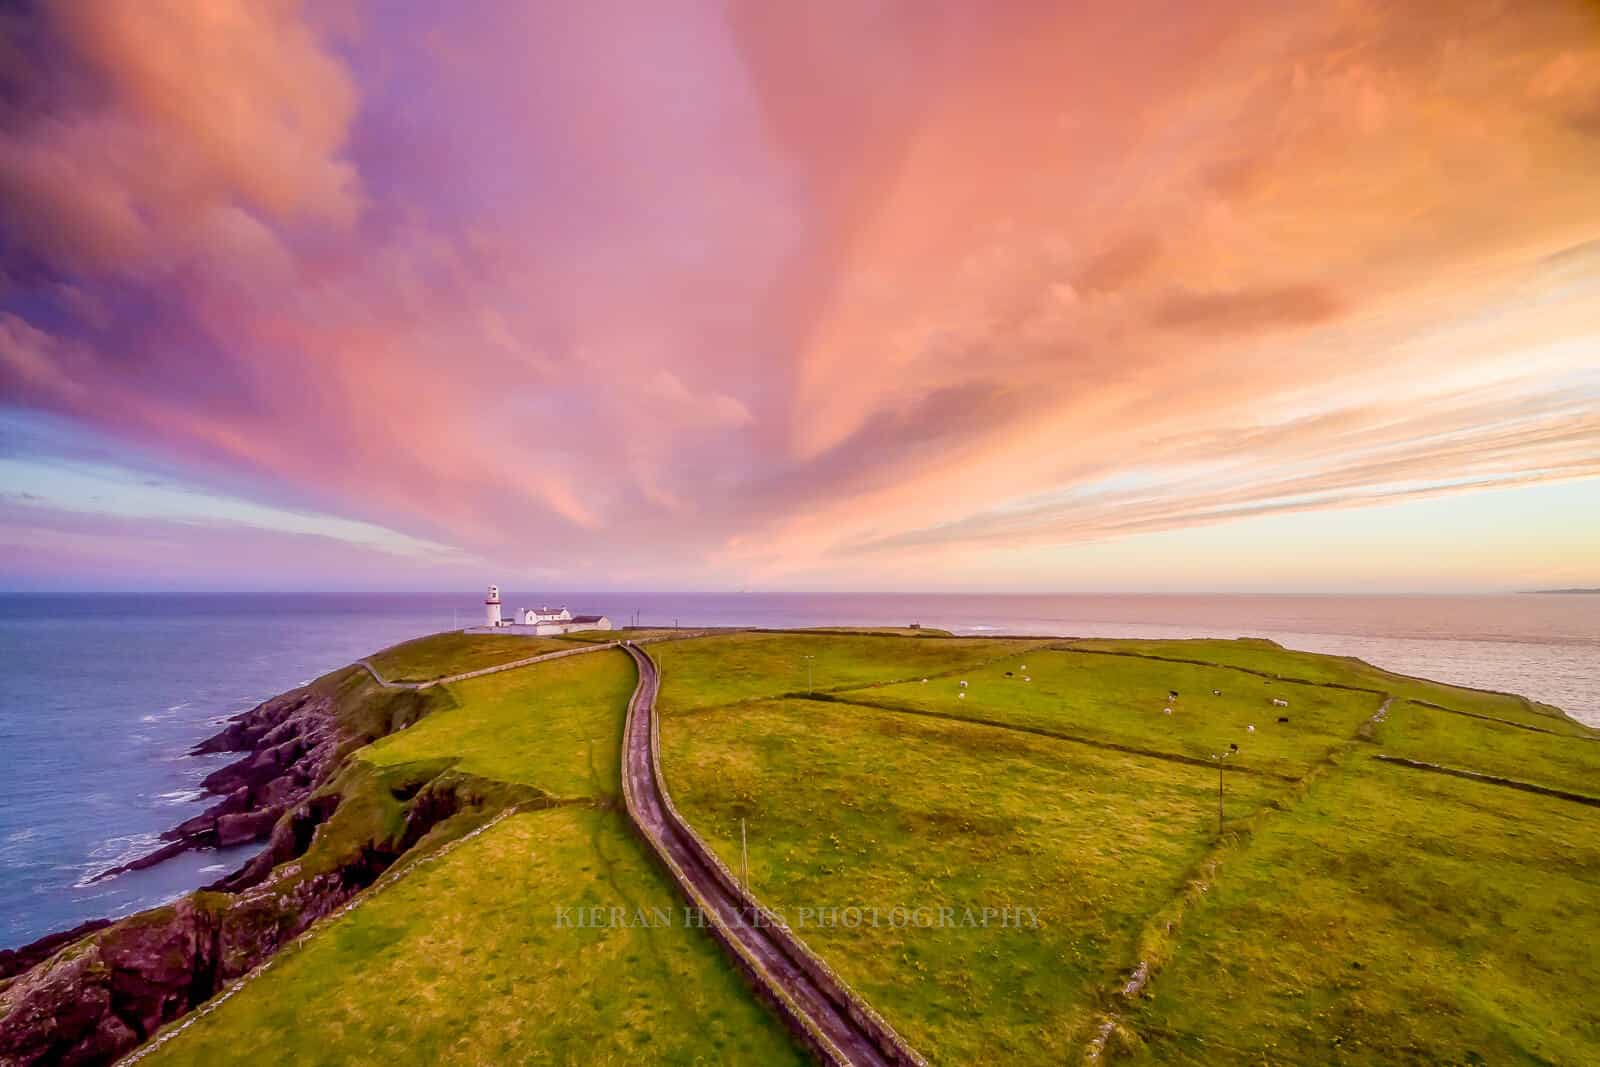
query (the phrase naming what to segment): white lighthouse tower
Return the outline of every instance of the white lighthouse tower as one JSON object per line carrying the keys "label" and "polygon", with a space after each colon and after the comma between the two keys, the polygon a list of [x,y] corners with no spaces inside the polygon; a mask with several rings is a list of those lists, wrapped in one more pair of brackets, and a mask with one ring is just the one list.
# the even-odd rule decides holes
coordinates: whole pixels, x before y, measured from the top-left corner
{"label": "white lighthouse tower", "polygon": [[501,602],[497,585],[490,585],[488,589],[488,594],[485,601],[486,609],[486,625],[491,628],[501,627]]}

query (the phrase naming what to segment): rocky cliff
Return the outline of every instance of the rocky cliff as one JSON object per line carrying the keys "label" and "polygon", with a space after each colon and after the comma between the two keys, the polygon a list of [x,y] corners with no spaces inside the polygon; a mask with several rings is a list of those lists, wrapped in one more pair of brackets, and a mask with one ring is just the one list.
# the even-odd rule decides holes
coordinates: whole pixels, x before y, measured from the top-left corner
{"label": "rocky cliff", "polygon": [[110,1063],[257,966],[318,919],[337,909],[397,861],[466,832],[511,804],[538,804],[541,795],[453,773],[447,760],[380,769],[348,755],[358,747],[413,722],[450,699],[447,691],[382,690],[360,671],[345,670],[268,701],[230,721],[223,731],[195,748],[197,753],[240,751],[246,755],[206,778],[206,787],[221,797],[209,810],[170,831],[171,845],[129,866],[147,865],[184,848],[215,846],[267,837],[268,845],[254,860],[219,882],[176,902],[117,922],[88,924],[0,957],[0,989],[0,1065]]}

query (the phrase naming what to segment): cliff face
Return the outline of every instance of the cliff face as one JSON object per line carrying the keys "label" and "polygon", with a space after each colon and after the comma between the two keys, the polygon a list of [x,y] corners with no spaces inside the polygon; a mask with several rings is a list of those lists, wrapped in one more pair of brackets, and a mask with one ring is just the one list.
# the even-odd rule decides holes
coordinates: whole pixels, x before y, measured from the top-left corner
{"label": "cliff face", "polygon": [[408,725],[449,696],[381,689],[349,670],[277,697],[234,719],[195,752],[243,751],[248,754],[205,780],[222,801],[172,831],[173,844],[159,852],[270,836],[266,849],[244,867],[203,891],[113,924],[92,924],[12,953],[13,974],[0,974],[0,1064],[95,1064],[111,1062],[258,965],[317,920],[337,909],[423,840],[441,841],[475,826],[512,803],[539,803],[540,795],[452,773],[446,761],[379,770],[347,754],[376,737]]}
{"label": "cliff face", "polygon": [[101,873],[96,880],[147,867],[191,848],[227,847],[266,838],[284,814],[306,801],[353,739],[362,743],[388,731],[382,728],[367,736],[343,721],[341,712],[347,690],[359,690],[361,679],[353,678],[338,686],[327,680],[279,695],[232,719],[221,732],[195,746],[190,755],[243,751],[246,756],[204,778],[201,788],[222,798],[201,814],[183,822],[161,836],[170,843],[124,865]]}

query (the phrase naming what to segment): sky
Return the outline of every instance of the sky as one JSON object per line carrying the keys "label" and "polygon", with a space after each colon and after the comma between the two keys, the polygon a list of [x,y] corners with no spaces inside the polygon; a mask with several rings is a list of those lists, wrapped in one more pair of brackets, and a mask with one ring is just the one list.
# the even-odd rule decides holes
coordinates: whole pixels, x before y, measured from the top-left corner
{"label": "sky", "polygon": [[449,589],[487,584],[589,590],[1460,591],[1600,584],[1600,120],[1600,5],[1590,0],[1277,0],[1021,2],[985,0],[366,3],[360,0],[34,0],[0,5],[0,589]]}

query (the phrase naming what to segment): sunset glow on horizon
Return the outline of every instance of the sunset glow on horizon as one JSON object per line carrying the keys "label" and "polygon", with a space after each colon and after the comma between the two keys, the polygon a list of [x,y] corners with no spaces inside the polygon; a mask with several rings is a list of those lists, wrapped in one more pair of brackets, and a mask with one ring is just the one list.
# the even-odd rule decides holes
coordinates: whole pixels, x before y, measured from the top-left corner
{"label": "sunset glow on horizon", "polygon": [[1467,591],[1600,584],[1600,4],[1586,1],[1221,3],[468,3],[445,5],[152,0],[0,9],[0,588],[475,588],[488,580],[559,589]]}

